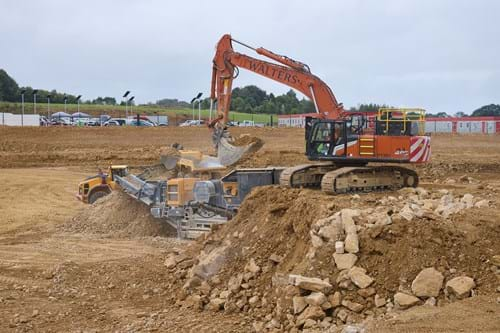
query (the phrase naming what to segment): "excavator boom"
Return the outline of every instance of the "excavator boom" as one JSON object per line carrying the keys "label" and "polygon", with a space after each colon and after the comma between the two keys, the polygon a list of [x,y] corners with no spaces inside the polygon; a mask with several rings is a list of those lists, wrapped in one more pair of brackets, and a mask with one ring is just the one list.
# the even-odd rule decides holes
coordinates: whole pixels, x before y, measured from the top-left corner
{"label": "excavator boom", "polygon": [[[276,54],[264,48],[254,48],[233,39],[227,33],[219,41],[216,48],[216,52],[213,62],[211,93],[211,100],[218,100],[217,109],[217,115],[210,126],[215,126],[218,122],[221,127],[227,123],[231,100],[232,86],[232,81],[238,74],[238,68],[243,68],[298,90],[313,101],[317,112],[321,118],[337,119],[341,118],[344,112],[342,104],[338,103],[333,93],[327,84],[311,73],[309,67],[303,63],[281,55]],[[251,49],[261,55],[280,63],[278,64],[262,60],[234,51],[232,41]]]}

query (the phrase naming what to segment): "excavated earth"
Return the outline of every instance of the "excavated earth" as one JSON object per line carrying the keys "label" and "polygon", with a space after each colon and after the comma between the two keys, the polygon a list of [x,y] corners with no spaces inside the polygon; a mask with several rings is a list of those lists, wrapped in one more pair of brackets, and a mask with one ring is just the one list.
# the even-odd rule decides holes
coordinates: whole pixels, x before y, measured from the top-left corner
{"label": "excavated earth", "polygon": [[[202,128],[108,128],[0,128],[0,176],[4,189],[0,195],[0,304],[0,332],[145,332],[154,331],[251,332],[255,331],[368,332],[497,332],[500,328],[499,281],[500,229],[500,136],[432,136],[433,162],[416,168],[421,177],[421,190],[330,196],[312,190],[286,189],[276,186],[263,187],[252,192],[232,221],[195,241],[177,240],[174,230],[150,216],[147,208],[119,191],[91,205],[82,204],[74,198],[78,181],[111,163],[131,165],[135,173],[152,166],[150,177],[164,177],[170,174],[157,165],[161,149],[177,142],[188,148],[211,152],[209,131]],[[294,165],[306,162],[302,129],[230,129],[237,136],[244,134],[260,138],[264,144],[260,150],[240,163],[239,167]],[[443,281],[435,297],[419,296],[409,308],[397,297],[413,295],[412,283],[424,268],[432,268]],[[353,271],[340,269],[334,255],[338,240],[344,241],[345,251],[356,257]],[[446,283],[462,277],[470,277],[475,284],[459,298]],[[319,279],[324,297],[296,283],[296,275]],[[369,277],[369,285],[361,289],[355,274]],[[357,238],[358,249],[351,244],[353,232]],[[349,226],[349,213],[354,224]]]}

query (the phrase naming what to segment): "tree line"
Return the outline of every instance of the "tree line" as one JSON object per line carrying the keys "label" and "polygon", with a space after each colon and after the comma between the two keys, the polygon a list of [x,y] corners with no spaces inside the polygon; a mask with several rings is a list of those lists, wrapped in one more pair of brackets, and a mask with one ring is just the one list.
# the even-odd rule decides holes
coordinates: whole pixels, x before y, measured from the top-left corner
{"label": "tree line", "polygon": [[[22,90],[23,92],[24,90],[25,102],[32,101],[34,97],[33,94],[35,89],[29,86],[25,87],[20,87],[16,81],[4,70],[0,68],[0,101],[17,103],[15,102],[20,102]],[[38,101],[46,101],[49,96],[52,103],[64,103],[64,99],[66,98],[68,104],[74,104],[78,101],[76,95],[60,92],[56,90],[51,90],[37,89],[36,97]],[[115,97],[99,97],[92,100],[82,100],[81,103],[84,104],[117,105]]]}
{"label": "tree line", "polygon": [[[287,93],[276,96],[272,93],[268,93],[264,90],[254,85],[234,88],[232,93],[231,110],[244,113],[267,114],[286,114],[315,113],[315,108],[313,102],[305,98],[299,99],[294,91],[290,89]],[[25,90],[25,101],[32,101],[34,89],[31,87],[20,87],[14,79],[4,70],[0,68],[0,101],[11,102],[15,103],[20,101],[21,91]],[[49,94],[51,103],[64,103],[64,97],[69,104],[76,104],[77,95],[59,92],[55,90],[48,91],[48,90],[39,89],[37,93],[37,100],[42,101],[46,101]],[[481,107],[473,111],[471,116],[500,116],[500,104],[490,104]],[[154,104],[168,108],[190,108],[191,104],[182,100],[165,98],[147,105],[154,105]],[[351,107],[348,111],[357,112],[375,112],[382,107],[388,107],[384,105],[369,103],[371,104],[360,104],[355,107]],[[118,101],[113,97],[97,97],[96,99],[80,101],[83,104],[116,105]],[[427,117],[452,117],[450,116],[463,117],[468,115],[460,111],[451,116],[445,112],[431,113],[427,113]],[[206,98],[201,101],[201,107],[207,110],[210,106],[210,99]],[[124,101],[119,104],[124,106]]]}

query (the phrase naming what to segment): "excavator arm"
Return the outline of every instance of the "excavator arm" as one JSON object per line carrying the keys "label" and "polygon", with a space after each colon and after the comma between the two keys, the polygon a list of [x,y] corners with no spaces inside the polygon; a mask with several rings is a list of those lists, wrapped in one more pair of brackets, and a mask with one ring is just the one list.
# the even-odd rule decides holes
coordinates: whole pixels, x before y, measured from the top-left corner
{"label": "excavator arm", "polygon": [[[338,103],[333,93],[326,83],[311,73],[309,67],[305,64],[282,55],[276,54],[264,48],[253,48],[245,44],[232,39],[230,35],[226,34],[220,40],[217,45],[213,65],[211,89],[211,101],[217,100],[217,117],[210,123],[211,127],[224,127],[228,120],[232,90],[232,82],[239,72],[238,68],[244,68],[255,73],[286,85],[299,91],[313,101],[316,111],[322,118],[337,119],[342,117],[344,111],[342,104]],[[232,41],[254,50],[258,54],[273,60],[281,64],[273,63],[257,59],[233,50]]]}

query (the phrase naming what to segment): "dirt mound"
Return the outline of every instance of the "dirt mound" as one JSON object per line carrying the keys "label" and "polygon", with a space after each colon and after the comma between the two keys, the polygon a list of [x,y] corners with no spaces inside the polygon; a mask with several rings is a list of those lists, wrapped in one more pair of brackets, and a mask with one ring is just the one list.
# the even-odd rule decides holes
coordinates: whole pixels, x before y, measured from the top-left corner
{"label": "dirt mound", "polygon": [[262,150],[252,154],[246,158],[239,161],[233,166],[235,167],[244,168],[276,166],[294,166],[300,164],[304,164],[309,162],[305,154],[297,151],[281,150],[277,152],[273,151]]}
{"label": "dirt mound", "polygon": [[135,200],[119,190],[115,190],[109,195],[88,206],[71,220],[61,226],[61,230],[67,232],[71,232],[95,234],[101,234],[112,237],[133,237],[156,236],[171,236],[175,235],[175,231],[165,223],[152,217],[147,206]]}
{"label": "dirt mound", "polygon": [[243,134],[236,138],[234,138],[231,142],[232,145],[241,147],[242,146],[247,146],[252,145],[257,150],[261,148],[264,144],[263,140],[257,137],[246,134]]}
{"label": "dirt mound", "polygon": [[[368,317],[381,316],[397,308],[404,308],[403,299],[408,295],[412,304],[423,304],[426,298],[412,297],[412,282],[423,268],[432,267],[447,281],[460,276],[469,276],[476,282],[473,293],[493,294],[496,287],[496,278],[489,260],[493,253],[500,253],[500,247],[495,240],[500,236],[498,223],[493,216],[485,223],[466,222],[480,210],[488,210],[486,200],[468,195],[455,195],[445,192],[405,189],[391,194],[375,193],[360,196],[356,195],[328,196],[318,191],[291,189],[276,187],[260,187],[248,196],[235,219],[194,244],[185,253],[167,258],[167,267],[174,270],[176,276],[186,275],[179,298],[185,305],[226,312],[245,312],[256,320],[257,327],[280,328],[326,327],[361,321]],[[441,305],[453,301],[441,288],[434,301]],[[297,296],[304,305],[301,309],[293,300]],[[337,251],[338,241],[342,241],[342,251]],[[343,232],[338,232],[335,223],[339,223]],[[190,261],[195,265],[187,265],[175,266]],[[342,257],[334,254],[345,250]]]}

